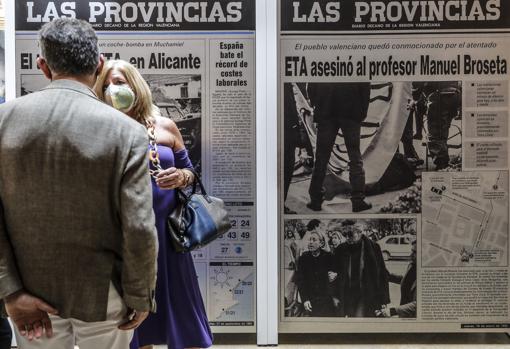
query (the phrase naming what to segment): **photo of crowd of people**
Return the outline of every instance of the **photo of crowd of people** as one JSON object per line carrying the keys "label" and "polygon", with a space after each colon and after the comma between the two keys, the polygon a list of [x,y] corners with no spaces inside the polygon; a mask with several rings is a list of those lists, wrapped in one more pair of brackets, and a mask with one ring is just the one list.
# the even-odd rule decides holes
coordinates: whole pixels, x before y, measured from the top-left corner
{"label": "photo of crowd of people", "polygon": [[313,212],[338,213],[360,212],[365,213],[421,213],[421,172],[426,171],[461,171],[462,117],[462,84],[458,81],[436,81],[429,82],[347,83],[285,83],[283,91],[283,111],[284,155],[283,159],[285,214],[304,214]]}
{"label": "photo of crowd of people", "polygon": [[363,219],[290,219],[285,221],[284,253],[284,317],[387,317],[416,318],[416,218],[369,218]]}

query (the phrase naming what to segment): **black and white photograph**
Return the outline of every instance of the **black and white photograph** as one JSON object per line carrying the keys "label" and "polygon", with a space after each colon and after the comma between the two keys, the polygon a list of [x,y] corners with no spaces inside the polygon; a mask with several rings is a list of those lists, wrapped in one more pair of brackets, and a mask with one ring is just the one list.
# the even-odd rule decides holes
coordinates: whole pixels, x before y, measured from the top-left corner
{"label": "black and white photograph", "polygon": [[283,275],[284,289],[284,317],[331,317],[382,318],[416,318],[417,303],[416,298],[416,218],[381,218],[349,219],[293,219],[285,220],[284,227]]}
{"label": "black and white photograph", "polygon": [[43,74],[23,74],[20,76],[21,82],[21,87],[20,96],[23,96],[39,90],[43,88],[49,84],[49,80],[45,78]]}
{"label": "black and white photograph", "polygon": [[167,117],[173,120],[177,125],[183,137],[185,146],[189,153],[190,159],[196,171],[201,174],[201,139],[202,135],[201,122],[201,113],[202,109],[201,104],[201,75],[151,74],[146,74],[144,77],[150,87],[154,103],[159,109],[163,117]]}
{"label": "black and white photograph", "polygon": [[4,103],[5,101],[5,32],[3,29],[4,25],[3,20],[3,15],[1,15],[3,11],[2,3],[0,0],[0,57],[0,103]]}
{"label": "black and white photograph", "polygon": [[285,214],[308,214],[313,212],[332,213],[421,213],[421,172],[426,171],[460,171],[462,166],[462,105],[462,84],[458,81],[412,82],[360,83],[285,83],[283,99],[283,155],[284,206]]}

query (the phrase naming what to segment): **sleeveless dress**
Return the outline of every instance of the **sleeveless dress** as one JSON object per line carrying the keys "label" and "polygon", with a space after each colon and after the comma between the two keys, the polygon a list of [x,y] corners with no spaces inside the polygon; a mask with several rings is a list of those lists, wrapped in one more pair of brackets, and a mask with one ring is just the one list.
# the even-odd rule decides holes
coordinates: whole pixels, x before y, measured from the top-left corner
{"label": "sleeveless dress", "polygon": [[[191,347],[206,348],[212,346],[212,335],[199,288],[198,281],[191,254],[187,253],[182,254],[174,252],[169,238],[166,220],[169,213],[174,209],[176,202],[174,190],[161,190],[152,178],[153,200],[153,205],[159,242],[158,265],[156,291],[155,295],[157,307],[156,313],[151,313],[148,317],[135,331],[130,347],[132,349],[137,349],[141,346],[154,344],[155,345],[167,344],[169,349],[181,349]],[[186,168],[192,168],[186,149],[174,152],[171,148],[158,144],[158,151],[160,158],[161,166],[165,169],[169,167]]]}

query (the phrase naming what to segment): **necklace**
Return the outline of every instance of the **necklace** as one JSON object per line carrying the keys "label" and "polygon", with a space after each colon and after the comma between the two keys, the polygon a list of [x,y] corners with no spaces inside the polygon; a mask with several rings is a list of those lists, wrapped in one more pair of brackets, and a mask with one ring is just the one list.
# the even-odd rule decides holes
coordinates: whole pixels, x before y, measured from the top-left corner
{"label": "necklace", "polygon": [[163,170],[160,162],[157,143],[155,133],[155,126],[153,120],[146,120],[146,127],[148,131],[149,143],[149,158],[154,168],[155,169],[149,169],[150,174],[155,180],[159,172]]}

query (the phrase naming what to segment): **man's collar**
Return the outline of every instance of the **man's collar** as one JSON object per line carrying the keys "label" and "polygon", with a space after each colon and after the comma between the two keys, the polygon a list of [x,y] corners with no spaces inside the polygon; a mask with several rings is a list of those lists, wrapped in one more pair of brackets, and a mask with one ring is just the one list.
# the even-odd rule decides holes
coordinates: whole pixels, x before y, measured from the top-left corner
{"label": "man's collar", "polygon": [[94,91],[83,83],[74,80],[64,79],[59,79],[53,81],[47,86],[41,90],[54,89],[69,89],[81,93],[85,94],[96,99],[98,99]]}

